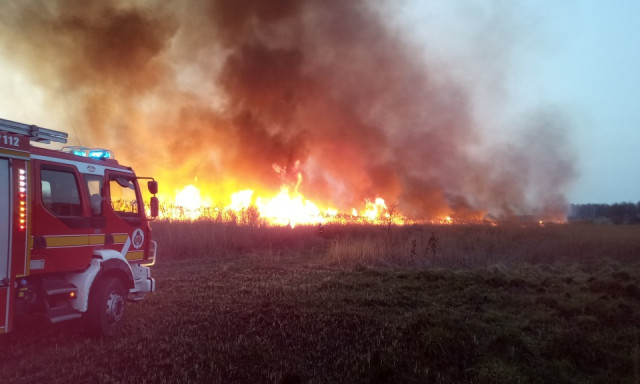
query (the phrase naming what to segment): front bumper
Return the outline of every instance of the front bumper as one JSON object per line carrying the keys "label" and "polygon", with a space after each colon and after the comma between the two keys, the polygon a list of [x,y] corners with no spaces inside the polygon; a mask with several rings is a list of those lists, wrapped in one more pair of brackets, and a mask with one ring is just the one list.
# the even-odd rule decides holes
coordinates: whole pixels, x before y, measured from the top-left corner
{"label": "front bumper", "polygon": [[151,277],[150,268],[140,265],[131,265],[131,269],[133,274],[134,282],[134,288],[130,289],[129,295],[129,299],[133,301],[141,300],[145,297],[147,293],[155,291],[156,287],[156,283],[155,278]]}
{"label": "front bumper", "polygon": [[148,254],[148,259],[141,265],[149,267],[155,265],[157,252],[157,242],[152,240],[151,242],[150,240],[150,248]]}

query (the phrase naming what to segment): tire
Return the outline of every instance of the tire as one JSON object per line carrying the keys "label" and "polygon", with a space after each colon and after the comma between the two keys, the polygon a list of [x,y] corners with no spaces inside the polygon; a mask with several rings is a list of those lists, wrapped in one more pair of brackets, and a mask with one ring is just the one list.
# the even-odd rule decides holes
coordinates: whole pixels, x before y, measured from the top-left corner
{"label": "tire", "polygon": [[90,334],[96,335],[111,336],[116,332],[123,322],[124,316],[124,310],[126,299],[126,292],[122,282],[118,279],[113,277],[106,277],[98,280],[92,289],[89,299],[87,315],[87,328]]}

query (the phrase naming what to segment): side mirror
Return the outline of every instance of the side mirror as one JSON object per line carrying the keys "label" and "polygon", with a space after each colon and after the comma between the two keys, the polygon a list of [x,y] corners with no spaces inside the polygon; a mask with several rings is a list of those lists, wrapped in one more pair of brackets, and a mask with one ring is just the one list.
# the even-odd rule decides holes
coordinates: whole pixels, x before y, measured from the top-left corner
{"label": "side mirror", "polygon": [[158,217],[159,213],[159,201],[157,197],[153,195],[150,200],[150,215],[153,219],[154,218]]}
{"label": "side mirror", "polygon": [[148,182],[148,189],[150,193],[154,195],[158,193],[158,185],[157,181],[153,180],[149,181]]}

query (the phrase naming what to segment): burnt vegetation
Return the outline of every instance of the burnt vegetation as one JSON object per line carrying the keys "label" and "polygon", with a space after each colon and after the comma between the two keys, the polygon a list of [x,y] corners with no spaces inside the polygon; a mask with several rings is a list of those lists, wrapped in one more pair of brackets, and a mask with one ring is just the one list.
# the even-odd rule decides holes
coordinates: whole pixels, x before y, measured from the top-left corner
{"label": "burnt vegetation", "polygon": [[579,224],[535,226],[509,225],[351,226],[265,227],[203,220],[192,222],[153,222],[161,254],[153,271],[160,289],[143,302],[127,306],[127,321],[115,338],[88,338],[75,323],[46,326],[23,325],[21,329],[0,339],[0,375],[6,383],[65,382],[135,383],[182,382],[225,383],[393,383],[397,382],[542,383],[638,382],[640,361],[639,331],[640,321],[640,226]]}

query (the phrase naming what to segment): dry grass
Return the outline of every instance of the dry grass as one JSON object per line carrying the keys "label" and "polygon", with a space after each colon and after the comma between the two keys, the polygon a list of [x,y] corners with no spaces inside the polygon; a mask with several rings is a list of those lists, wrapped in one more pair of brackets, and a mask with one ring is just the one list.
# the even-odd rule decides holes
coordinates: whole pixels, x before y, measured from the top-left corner
{"label": "dry grass", "polygon": [[321,228],[313,226],[285,227],[246,226],[213,221],[183,222],[158,222],[153,223],[154,235],[160,244],[160,258],[173,260],[204,256],[217,258],[234,257],[240,254],[279,259],[283,256],[305,254],[328,263],[346,266],[362,265],[467,269],[485,268],[496,263],[511,266],[523,264],[582,263],[596,263],[602,260],[612,260],[626,263],[637,261],[640,255],[640,226],[616,226],[583,224],[561,225],[503,225],[499,226],[481,225],[431,225],[407,226],[328,225]]}
{"label": "dry grass", "polygon": [[153,235],[159,245],[160,259],[171,260],[180,260],[203,256],[215,258],[235,257],[239,255],[254,254],[260,254],[267,257],[295,251],[307,250],[316,251],[323,243],[322,239],[317,236],[317,227],[297,227],[293,229],[286,227],[244,226],[231,222],[222,222],[210,220],[201,220],[194,222],[179,222],[157,221],[152,224]]}
{"label": "dry grass", "polygon": [[380,265],[432,267],[463,269],[485,268],[494,264],[503,264],[509,266],[523,264],[546,264],[558,262],[585,262],[590,263],[608,259],[626,262],[638,260],[640,253],[640,226],[628,226],[622,227],[587,225],[506,226],[425,226],[388,228],[358,236],[337,237],[330,245],[326,256],[339,263],[349,263],[357,262]]}

